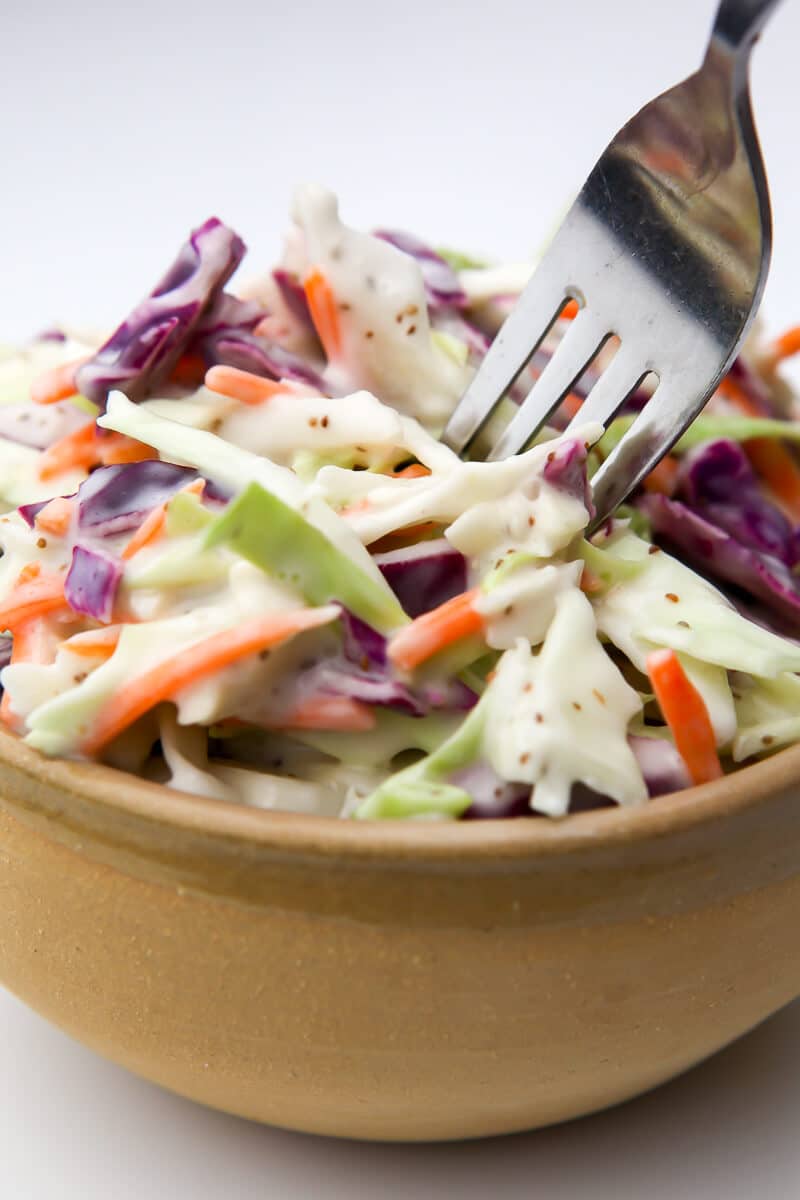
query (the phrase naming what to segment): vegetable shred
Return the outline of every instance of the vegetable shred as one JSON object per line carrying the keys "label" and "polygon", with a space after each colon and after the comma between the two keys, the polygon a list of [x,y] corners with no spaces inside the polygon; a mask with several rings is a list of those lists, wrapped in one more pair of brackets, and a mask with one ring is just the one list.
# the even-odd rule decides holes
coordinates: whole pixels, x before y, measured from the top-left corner
{"label": "vegetable shred", "polygon": [[[798,327],[770,341],[757,328],[697,420],[631,498],[591,538],[592,476],[649,399],[641,384],[606,430],[580,421],[581,406],[603,366],[602,357],[572,389],[534,445],[508,461],[460,460],[439,438],[534,264],[488,265],[399,231],[360,232],[344,224],[334,195],[310,184],[297,190],[283,259],[238,287],[233,278],[247,251],[240,236],[215,217],[196,227],[146,296],[100,341],[65,328],[0,357],[0,721],[43,755],[101,761],[192,795],[267,807],[358,819],[440,820],[566,816],[585,807],[635,805],[716,778],[800,739],[800,421],[782,363],[800,350]],[[577,308],[568,306],[502,404],[508,416],[543,369]]]}

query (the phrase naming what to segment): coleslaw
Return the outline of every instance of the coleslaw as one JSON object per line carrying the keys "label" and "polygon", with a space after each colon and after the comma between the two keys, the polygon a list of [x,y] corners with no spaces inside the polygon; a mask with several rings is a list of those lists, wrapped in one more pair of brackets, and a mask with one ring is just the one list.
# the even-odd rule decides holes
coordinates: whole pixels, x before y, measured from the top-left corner
{"label": "coleslaw", "polygon": [[[566,814],[591,806],[630,805],[712,779],[800,739],[800,470],[794,449],[800,430],[780,362],[800,348],[797,329],[772,343],[753,337],[699,418],[628,503],[590,539],[591,476],[648,398],[640,384],[609,429],[570,425],[604,362],[592,363],[534,446],[505,462],[461,461],[438,437],[533,265],[488,266],[397,232],[362,233],[343,223],[333,194],[310,184],[297,190],[282,263],[235,290],[230,281],[246,253],[242,238],[214,217],[193,232],[162,279],[104,343],[60,328],[0,355],[0,612],[1,718],[5,726],[46,755],[101,761],[184,792],[258,806],[361,819],[443,820]],[[575,310],[571,303],[503,403],[508,413],[538,375]]]}

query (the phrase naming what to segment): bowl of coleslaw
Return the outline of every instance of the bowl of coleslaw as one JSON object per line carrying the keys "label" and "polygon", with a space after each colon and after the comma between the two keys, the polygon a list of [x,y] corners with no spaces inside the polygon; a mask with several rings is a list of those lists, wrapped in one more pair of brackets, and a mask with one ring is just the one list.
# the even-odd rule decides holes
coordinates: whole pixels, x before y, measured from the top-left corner
{"label": "bowl of coleslaw", "polygon": [[[532,268],[487,265],[396,232],[361,233],[344,225],[332,194],[312,186],[299,189],[282,263],[234,290],[244,242],[216,217],[195,229],[161,279],[105,340],[57,328],[0,359],[0,648],[4,938],[0,978],[34,1007],[106,1055],[184,1095],[259,1120],[343,1136],[436,1139],[499,1133],[558,1121],[630,1097],[699,1061],[800,993],[795,923],[800,858],[794,810],[800,761],[800,489],[794,397],[779,368],[800,336],[752,337],[700,417],[627,504],[591,538],[591,476],[649,398],[641,384],[607,431],[580,423],[580,406],[605,364],[601,356],[575,385],[537,444],[507,462],[461,461],[440,441],[441,428]],[[575,313],[570,303],[503,404],[511,413]]]}

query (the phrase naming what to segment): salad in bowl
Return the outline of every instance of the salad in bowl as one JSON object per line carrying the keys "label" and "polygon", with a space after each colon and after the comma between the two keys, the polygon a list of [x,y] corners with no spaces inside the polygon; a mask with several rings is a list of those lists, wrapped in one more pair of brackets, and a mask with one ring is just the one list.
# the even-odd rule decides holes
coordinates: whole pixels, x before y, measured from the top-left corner
{"label": "salad in bowl", "polygon": [[[800,470],[793,447],[800,435],[780,361],[800,348],[800,334],[751,339],[699,418],[625,506],[591,538],[591,476],[648,399],[645,381],[609,428],[570,425],[603,362],[591,365],[535,445],[505,462],[462,461],[439,440],[440,432],[532,269],[528,264],[489,266],[396,232],[357,233],[342,222],[334,195],[310,184],[297,192],[282,262],[238,287],[231,281],[246,252],[239,236],[213,217],[194,231],[157,285],[104,341],[65,328],[48,331],[0,360],[0,588],[1,720],[45,756],[98,760],[187,793],[257,806],[360,819],[443,820],[566,814],[588,806],[633,805],[719,776],[800,739]],[[504,403],[513,412],[573,314],[569,305]]]}

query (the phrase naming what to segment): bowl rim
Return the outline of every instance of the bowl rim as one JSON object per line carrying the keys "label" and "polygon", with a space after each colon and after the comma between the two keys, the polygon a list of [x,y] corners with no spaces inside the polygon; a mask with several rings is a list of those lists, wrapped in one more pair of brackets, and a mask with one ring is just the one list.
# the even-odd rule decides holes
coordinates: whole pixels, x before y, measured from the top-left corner
{"label": "bowl rim", "polygon": [[608,808],[573,814],[557,821],[546,817],[465,821],[360,821],[253,807],[183,793],[105,765],[44,757],[6,730],[0,729],[0,764],[31,784],[22,798],[6,787],[0,804],[30,810],[42,809],[41,788],[57,789],[109,820],[138,821],[169,833],[202,835],[228,843],[237,842],[266,850],[329,858],[453,863],[486,860],[526,860],[643,843],[719,823],[736,814],[760,808],[800,784],[800,744],[777,751],[768,758],[738,769],[721,779],[656,798],[640,806]]}

